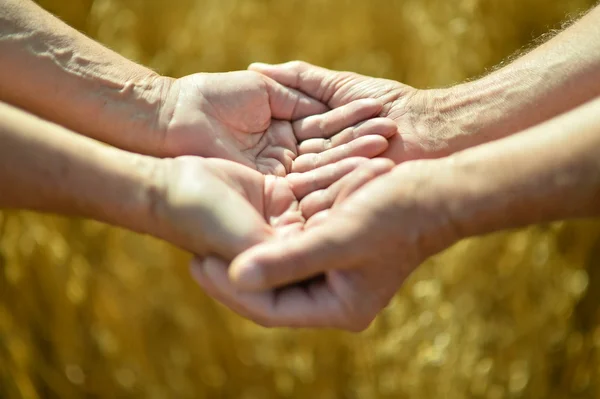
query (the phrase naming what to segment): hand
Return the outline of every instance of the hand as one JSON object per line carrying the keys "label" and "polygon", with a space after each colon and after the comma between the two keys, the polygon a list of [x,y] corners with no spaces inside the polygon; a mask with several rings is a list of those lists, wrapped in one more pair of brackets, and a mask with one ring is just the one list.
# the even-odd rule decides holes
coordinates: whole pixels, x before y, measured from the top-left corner
{"label": "hand", "polygon": [[[397,123],[398,131],[390,141],[389,149],[382,155],[398,163],[410,160],[442,157],[456,151],[454,138],[459,136],[458,128],[446,123],[446,119],[436,98],[437,94],[443,92],[434,90],[419,90],[395,81],[369,77],[349,72],[338,72],[315,66],[304,62],[295,61],[278,65],[252,64],[249,69],[263,74],[288,87],[296,89],[333,108],[344,106],[356,100],[370,98],[379,100],[385,105],[379,116],[389,118]],[[311,149],[319,150],[319,143],[315,142]]]}
{"label": "hand", "polygon": [[[241,71],[219,74],[195,74],[173,81],[168,86],[165,116],[168,120],[162,151],[170,156],[196,155],[226,159],[240,163],[263,173],[283,176],[291,172],[300,172],[353,156],[375,157],[387,149],[387,139],[395,134],[397,128],[392,121],[382,118],[377,118],[360,123],[381,113],[382,104],[375,100],[363,100],[332,111],[325,105],[295,90],[287,88],[256,72]],[[301,143],[305,139],[312,139],[308,145]]]}
{"label": "hand", "polygon": [[[402,164],[384,176],[374,177],[391,169],[391,162],[379,159],[364,165],[324,190],[317,191],[304,198],[302,209],[307,220],[306,229],[293,237],[272,240],[254,247],[237,257],[231,264],[212,257],[205,260],[197,259],[192,263],[192,273],[200,285],[212,296],[242,315],[266,326],[309,327],[333,327],[356,331],[366,328],[380,310],[384,308],[411,271],[427,258],[453,243],[456,237],[452,224],[448,224],[442,195],[447,188],[433,183],[443,178],[447,165],[442,161],[418,161]],[[299,286],[289,284],[308,280],[309,282]]]}
{"label": "hand", "polygon": [[305,219],[302,215],[301,200],[310,204],[313,200],[305,197],[313,191],[325,188],[350,172],[362,163],[370,161],[364,158],[350,158],[303,174],[293,173],[284,177],[266,176],[245,166],[226,160],[195,157],[181,157],[179,158],[158,160],[158,194],[154,208],[154,227],[150,233],[201,256],[213,255],[230,260],[246,249],[265,240],[297,233],[303,229]]}

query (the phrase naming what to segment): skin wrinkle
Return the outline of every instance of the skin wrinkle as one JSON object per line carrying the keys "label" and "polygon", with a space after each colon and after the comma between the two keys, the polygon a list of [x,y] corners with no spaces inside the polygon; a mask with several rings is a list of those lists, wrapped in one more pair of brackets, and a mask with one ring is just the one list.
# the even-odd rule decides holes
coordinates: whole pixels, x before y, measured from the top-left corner
{"label": "skin wrinkle", "polygon": [[142,122],[149,122],[151,126],[159,127],[158,114],[149,121],[145,106],[139,107],[132,107],[124,102],[112,101],[116,98],[122,100],[135,99],[136,103],[146,105],[153,109],[160,103],[160,96],[148,96],[147,93],[151,92],[153,77],[150,82],[140,78],[134,82],[131,78],[124,83],[120,83],[100,71],[111,68],[111,64],[88,58],[78,52],[71,40],[60,39],[33,29],[29,31],[20,31],[14,22],[3,19],[3,33],[0,37],[0,41],[8,42],[12,46],[20,48],[39,60],[41,66],[47,62],[56,66],[64,73],[73,77],[95,82],[96,89],[87,92],[88,97],[100,99],[103,109],[131,109],[130,119],[133,123]]}
{"label": "skin wrinkle", "polygon": [[[452,145],[448,152],[461,151],[461,159],[472,159],[466,174],[460,175],[460,163],[451,168],[443,161],[430,168],[424,162],[412,164],[383,184],[361,189],[347,200],[347,206],[338,206],[329,213],[331,225],[325,226],[299,246],[305,251],[297,257],[293,239],[279,246],[268,245],[254,257],[241,257],[233,265],[233,270],[252,264],[264,266],[262,272],[264,280],[282,283],[286,273],[291,281],[305,277],[306,270],[317,272],[315,267],[301,271],[306,256],[325,273],[344,264],[353,265],[361,248],[369,260],[355,265],[373,276],[393,266],[392,262],[404,262],[397,279],[384,272],[379,283],[395,289],[418,263],[453,241],[453,236],[482,234],[518,223],[535,223],[542,217],[569,217],[576,207],[584,206],[598,196],[599,189],[581,183],[592,176],[589,164],[595,164],[594,176],[599,176],[597,153],[593,152],[598,137],[584,131],[576,120],[594,117],[592,112],[574,116],[569,125],[546,126],[533,137],[524,132],[492,144],[486,142],[527,129],[528,125],[537,124],[542,116],[550,118],[577,106],[578,102],[590,101],[590,91],[599,89],[589,66],[598,65],[595,37],[575,32],[560,39],[564,43],[554,48],[544,47],[533,55],[536,59],[523,59],[507,70],[500,71],[472,85],[464,85],[454,93],[442,90],[436,91],[449,97],[445,115],[437,110],[415,129],[410,123],[430,113],[417,102],[403,100],[402,94],[415,92],[399,83],[400,98],[394,99],[392,112],[398,117],[399,132],[406,128],[413,135],[426,130],[422,143],[433,142],[430,146],[434,151],[451,138],[452,128],[441,130],[443,122],[460,124],[456,130],[471,141]],[[289,83],[293,74],[307,77],[303,90],[327,95],[331,89],[331,82],[342,81],[332,98],[335,105],[364,96],[388,97],[394,86],[366,77],[357,77],[344,84],[348,76],[345,72],[326,71],[301,64],[285,64],[264,71]],[[385,305],[387,292],[372,290],[367,282],[352,288],[364,295],[382,295],[372,309],[361,309],[360,295],[353,299],[337,295],[355,305],[347,313],[356,317],[358,325]],[[475,227],[443,217],[448,208],[457,206],[473,217],[470,221]],[[335,246],[328,240],[346,236],[344,252],[332,253]],[[585,164],[575,169],[570,164],[570,156]],[[586,20],[582,26],[596,24],[591,34],[598,28],[597,20]],[[567,214],[560,214],[557,204],[562,201],[570,202],[561,209]],[[555,174],[548,172],[565,167],[566,172]],[[258,285],[254,289],[269,289],[268,284]],[[316,318],[305,323],[307,327],[317,322]],[[566,56],[573,59],[571,64],[564,64]],[[441,201],[459,201],[458,205]],[[569,52],[570,44],[578,50]],[[418,110],[405,110],[412,105]],[[405,160],[398,156],[397,164]],[[246,288],[253,290],[251,281]],[[395,154],[403,154],[400,147]],[[359,233],[351,231],[358,226]]]}
{"label": "skin wrinkle", "polygon": [[[291,113],[288,118],[289,119],[291,120],[296,113],[296,111],[298,107],[300,101],[300,97],[296,95],[290,98],[293,100],[293,105],[291,111]],[[270,96],[270,91],[268,89],[267,91],[267,95]],[[269,98],[269,104],[270,102],[270,97]]]}

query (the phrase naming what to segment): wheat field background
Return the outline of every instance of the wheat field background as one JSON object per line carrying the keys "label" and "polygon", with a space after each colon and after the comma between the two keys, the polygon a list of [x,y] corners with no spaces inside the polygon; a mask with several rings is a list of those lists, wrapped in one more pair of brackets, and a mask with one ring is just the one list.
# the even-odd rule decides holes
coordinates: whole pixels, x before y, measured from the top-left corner
{"label": "wheat field background", "polygon": [[[464,241],[419,268],[371,328],[360,335],[326,331],[265,330],[245,321],[208,299],[188,277],[187,255],[159,241],[88,221],[11,211],[0,213],[0,398],[233,398],[248,399],[293,398],[486,398],[599,398],[600,390],[600,221],[581,221],[541,226]],[[574,16],[593,5],[587,0],[173,0],[43,0],[39,3],[72,25],[119,52],[167,75],[178,76],[191,73],[244,69],[252,61],[277,62],[300,59],[332,68],[397,79],[421,88],[447,86],[482,74],[545,32],[559,27],[567,15]]]}

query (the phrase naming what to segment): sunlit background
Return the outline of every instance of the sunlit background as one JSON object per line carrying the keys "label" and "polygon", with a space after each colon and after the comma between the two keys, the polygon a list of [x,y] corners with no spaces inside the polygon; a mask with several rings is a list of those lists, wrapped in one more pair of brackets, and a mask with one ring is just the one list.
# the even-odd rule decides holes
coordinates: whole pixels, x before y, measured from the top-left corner
{"label": "sunlit background", "polygon": [[[0,398],[17,398],[351,398],[600,398],[600,222],[587,221],[554,224],[465,241],[422,266],[370,329],[359,335],[334,332],[271,330],[256,327],[214,303],[197,288],[188,276],[186,255],[161,242],[92,222],[17,212],[0,212]],[[72,25],[127,56],[169,75],[244,69],[252,61],[276,62],[301,59],[325,66],[396,79],[422,88],[447,86],[482,74],[545,32],[559,27],[568,14],[573,16],[591,6],[591,0],[259,0],[45,0],[40,3]]]}

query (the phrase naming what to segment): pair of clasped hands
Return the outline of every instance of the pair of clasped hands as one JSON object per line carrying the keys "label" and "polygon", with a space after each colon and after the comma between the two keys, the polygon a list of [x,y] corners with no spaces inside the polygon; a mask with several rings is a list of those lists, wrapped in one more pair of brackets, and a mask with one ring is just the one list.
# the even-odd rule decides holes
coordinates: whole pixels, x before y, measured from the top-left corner
{"label": "pair of clasped hands", "polygon": [[[403,119],[403,108],[419,94],[415,89],[391,81],[342,72],[335,72],[300,62],[277,65],[253,64],[248,71],[206,75],[195,75],[177,80],[170,91],[175,92],[165,146],[173,153],[182,153],[186,147],[198,145],[197,129],[206,133],[203,158],[181,157],[168,160],[176,178],[168,183],[169,201],[182,215],[168,215],[168,220],[177,220],[180,233],[198,229],[198,220],[190,220],[185,206],[204,209],[201,224],[206,250],[191,262],[192,275],[207,293],[237,313],[261,325],[291,327],[334,328],[358,331],[367,327],[379,311],[387,305],[407,273],[396,267],[382,271],[370,266],[369,256],[383,256],[341,237],[372,225],[393,198],[389,193],[390,183],[380,176],[392,171],[396,163],[426,156],[409,129],[410,122]],[[163,238],[178,243],[190,241],[175,231]],[[204,115],[197,120],[189,116],[198,114],[198,93],[202,93]],[[204,191],[202,196],[193,195],[195,190]],[[188,163],[198,163],[197,167],[189,167]]]}

